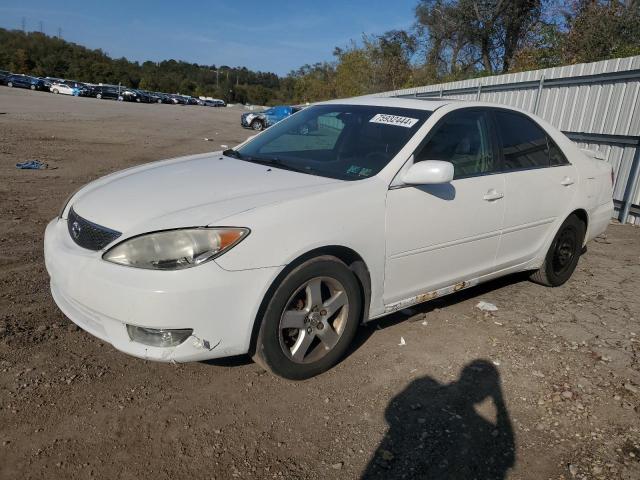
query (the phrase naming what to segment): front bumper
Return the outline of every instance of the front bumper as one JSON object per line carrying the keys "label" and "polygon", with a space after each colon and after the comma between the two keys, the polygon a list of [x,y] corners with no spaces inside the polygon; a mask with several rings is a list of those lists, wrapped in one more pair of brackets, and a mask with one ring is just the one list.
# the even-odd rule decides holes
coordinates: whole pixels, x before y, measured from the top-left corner
{"label": "front bumper", "polygon": [[[224,270],[214,261],[189,269],[178,271],[151,271],[112,264],[101,259],[102,252],[95,252],[78,247],[69,236],[65,220],[55,218],[45,229],[45,263],[51,279],[51,291],[55,302],[66,316],[83,329],[126,353],[145,359],[169,362],[195,361],[241,354],[248,351],[253,324],[261,301],[279,268],[233,271]],[[193,335],[176,347],[152,347],[130,340],[126,328],[127,324],[145,327],[173,329],[193,328]]]}

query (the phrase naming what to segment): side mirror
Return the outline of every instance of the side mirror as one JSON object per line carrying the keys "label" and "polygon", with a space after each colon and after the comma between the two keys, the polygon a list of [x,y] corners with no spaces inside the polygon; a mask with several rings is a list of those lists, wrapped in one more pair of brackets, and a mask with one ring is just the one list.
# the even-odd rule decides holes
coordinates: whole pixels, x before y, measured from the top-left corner
{"label": "side mirror", "polygon": [[411,185],[437,184],[448,183],[452,181],[454,176],[454,167],[452,163],[444,161],[432,160],[428,160],[415,163],[405,172],[401,179],[403,183]]}

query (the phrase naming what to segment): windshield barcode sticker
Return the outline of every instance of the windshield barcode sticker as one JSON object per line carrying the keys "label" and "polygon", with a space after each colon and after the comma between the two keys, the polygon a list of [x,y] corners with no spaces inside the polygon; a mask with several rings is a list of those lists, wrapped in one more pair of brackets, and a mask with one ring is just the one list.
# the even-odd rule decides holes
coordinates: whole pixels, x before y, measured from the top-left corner
{"label": "windshield barcode sticker", "polygon": [[414,118],[393,115],[383,114],[376,114],[370,121],[370,123],[377,123],[381,124],[399,126],[407,128],[413,127],[419,120]]}

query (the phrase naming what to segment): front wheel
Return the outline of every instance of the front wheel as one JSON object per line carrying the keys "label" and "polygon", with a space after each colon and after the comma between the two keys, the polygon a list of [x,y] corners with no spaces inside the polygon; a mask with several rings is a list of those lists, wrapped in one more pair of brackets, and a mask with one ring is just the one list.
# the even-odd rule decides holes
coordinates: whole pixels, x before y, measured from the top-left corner
{"label": "front wheel", "polygon": [[586,226],[582,220],[573,213],[564,221],[553,240],[540,269],[532,273],[531,280],[542,285],[554,287],[564,284],[572,275],[577,265],[581,253],[586,230]]}
{"label": "front wheel", "polygon": [[250,125],[253,130],[258,131],[262,131],[264,127],[263,123],[259,120],[254,120]]}
{"label": "front wheel", "polygon": [[96,98],[98,99],[102,99],[102,96],[99,92],[97,95],[96,93]]}
{"label": "front wheel", "polygon": [[356,332],[360,319],[362,303],[358,282],[350,269],[336,257],[322,256],[310,260],[292,270],[281,282],[269,302],[262,319],[255,347],[254,360],[273,374],[287,379],[300,380],[320,374],[335,365],[344,355]]}
{"label": "front wheel", "polygon": [[59,93],[58,89],[53,89],[53,91],[51,91],[55,94],[58,94]]}
{"label": "front wheel", "polygon": [[13,83],[12,82],[8,82],[7,85],[7,86],[11,88],[13,87]]}
{"label": "front wheel", "polygon": [[37,87],[35,85],[31,85],[30,88],[32,90],[36,90]]}

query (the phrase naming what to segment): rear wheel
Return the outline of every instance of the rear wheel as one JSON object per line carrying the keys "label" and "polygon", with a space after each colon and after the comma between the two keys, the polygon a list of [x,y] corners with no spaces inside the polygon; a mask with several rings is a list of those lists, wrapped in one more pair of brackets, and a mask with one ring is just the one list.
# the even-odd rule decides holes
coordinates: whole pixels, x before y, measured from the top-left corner
{"label": "rear wheel", "polygon": [[583,242],[586,231],[586,227],[583,221],[574,214],[567,218],[558,231],[548,251],[543,264],[540,269],[531,274],[531,280],[542,285],[555,287],[564,284],[572,275],[577,265],[582,250]]}
{"label": "rear wheel", "polygon": [[36,90],[37,87],[36,86],[32,84],[30,87],[31,90]]}
{"label": "rear wheel", "polygon": [[362,304],[358,283],[353,273],[344,263],[332,256],[322,256],[307,261],[290,272],[282,281],[271,298],[263,316],[255,348],[254,360],[272,373],[285,378],[299,380],[318,375],[335,365],[345,353],[355,334],[359,323]]}
{"label": "rear wheel", "polygon": [[53,88],[52,93],[57,94],[59,93],[58,89],[54,89]]}
{"label": "rear wheel", "polygon": [[13,83],[12,82],[8,82],[7,85],[7,86],[11,88],[13,87]]}
{"label": "rear wheel", "polygon": [[96,98],[98,99],[102,99],[102,96],[99,92],[97,95],[96,93]]}

